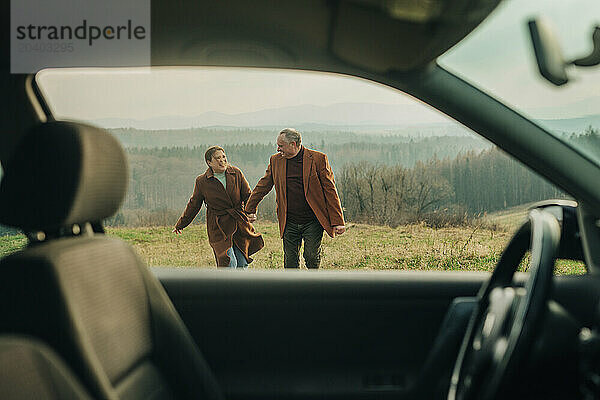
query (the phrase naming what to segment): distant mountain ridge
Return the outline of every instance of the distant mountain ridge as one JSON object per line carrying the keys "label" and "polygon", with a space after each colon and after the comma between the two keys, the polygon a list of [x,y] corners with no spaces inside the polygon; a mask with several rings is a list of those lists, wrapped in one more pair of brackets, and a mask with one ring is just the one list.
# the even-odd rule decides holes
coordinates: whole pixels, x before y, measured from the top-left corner
{"label": "distant mountain ridge", "polygon": [[564,119],[541,119],[536,121],[543,127],[548,127],[556,132],[573,133],[580,133],[584,131],[590,126],[596,129],[600,129],[600,115],[592,115],[583,117]]}
{"label": "distant mountain ridge", "polygon": [[[232,129],[247,128],[269,130],[279,130],[285,127],[295,127],[303,131],[346,131],[366,133],[410,135],[417,130],[426,136],[452,135],[457,136],[468,134],[469,130],[434,111],[424,110],[424,106],[418,104],[402,105],[392,105],[368,103],[339,103],[328,106],[305,105],[285,107],[238,114],[229,114],[217,112],[206,112],[193,117],[171,116],[162,116],[143,120],[112,118],[100,119],[89,121],[105,128],[133,128],[143,130],[175,130],[195,128],[207,128]],[[581,132],[589,126],[600,128],[600,115],[591,115],[582,117],[561,119],[541,119],[535,120],[542,126],[558,132]],[[415,120],[417,114],[419,119]]]}
{"label": "distant mountain ridge", "polygon": [[109,118],[90,121],[105,128],[119,128],[130,127],[140,129],[154,130],[195,128],[216,126],[225,127],[267,127],[274,126],[278,127],[306,125],[337,127],[344,126],[393,126],[414,124],[414,114],[423,116],[416,124],[447,123],[446,117],[425,109],[425,106],[419,104],[403,105],[392,105],[369,103],[339,103],[327,106],[305,105],[284,107],[237,114],[229,114],[211,111],[202,113],[193,117],[171,116],[162,116],[144,120]]}

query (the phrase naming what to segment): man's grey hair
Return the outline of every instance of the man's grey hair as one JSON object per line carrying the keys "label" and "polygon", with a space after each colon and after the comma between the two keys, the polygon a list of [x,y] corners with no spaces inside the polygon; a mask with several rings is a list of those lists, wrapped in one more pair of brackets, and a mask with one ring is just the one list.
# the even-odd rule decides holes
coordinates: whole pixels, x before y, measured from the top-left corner
{"label": "man's grey hair", "polygon": [[286,143],[296,142],[296,143],[299,147],[301,144],[301,133],[296,130],[297,129],[289,128],[285,128],[279,132],[279,135],[283,135]]}

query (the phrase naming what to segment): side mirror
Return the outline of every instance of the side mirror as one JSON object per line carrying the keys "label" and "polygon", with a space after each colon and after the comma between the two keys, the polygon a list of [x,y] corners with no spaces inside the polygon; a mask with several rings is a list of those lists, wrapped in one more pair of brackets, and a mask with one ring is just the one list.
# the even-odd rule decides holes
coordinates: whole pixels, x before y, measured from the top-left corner
{"label": "side mirror", "polygon": [[539,70],[542,76],[552,83],[558,86],[562,85],[568,82],[568,77],[566,71],[566,67],[571,64],[576,66],[583,67],[594,66],[600,64],[600,27],[595,28],[592,36],[593,46],[592,52],[587,56],[567,62],[564,59],[558,41],[555,36],[549,21],[543,18],[529,20],[528,24]]}
{"label": "side mirror", "polygon": [[580,234],[579,225],[577,217],[577,202],[568,200],[547,200],[533,204],[530,209],[537,208],[549,212],[555,216],[561,226],[561,237],[558,258],[583,261],[584,257]]}

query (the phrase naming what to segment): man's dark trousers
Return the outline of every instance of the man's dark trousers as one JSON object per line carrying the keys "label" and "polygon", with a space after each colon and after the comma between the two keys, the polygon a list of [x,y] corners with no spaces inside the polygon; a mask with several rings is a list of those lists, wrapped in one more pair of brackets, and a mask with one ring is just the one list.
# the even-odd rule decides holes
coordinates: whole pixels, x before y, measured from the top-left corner
{"label": "man's dark trousers", "polygon": [[316,218],[309,222],[302,224],[293,223],[288,221],[286,224],[283,237],[284,257],[284,268],[299,268],[299,253],[302,241],[304,238],[304,249],[303,254],[305,262],[307,268],[312,269],[319,268],[321,257],[321,243],[324,229]]}

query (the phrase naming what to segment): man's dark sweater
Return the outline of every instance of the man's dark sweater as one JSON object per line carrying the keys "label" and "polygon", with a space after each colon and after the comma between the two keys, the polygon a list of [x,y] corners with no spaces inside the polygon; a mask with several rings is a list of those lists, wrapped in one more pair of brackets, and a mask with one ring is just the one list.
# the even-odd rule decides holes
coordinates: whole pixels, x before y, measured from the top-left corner
{"label": "man's dark sweater", "polygon": [[300,151],[295,157],[286,160],[286,178],[287,214],[287,221],[298,224],[304,224],[316,220],[316,217],[306,200],[303,181],[303,161],[304,147],[301,147]]}

